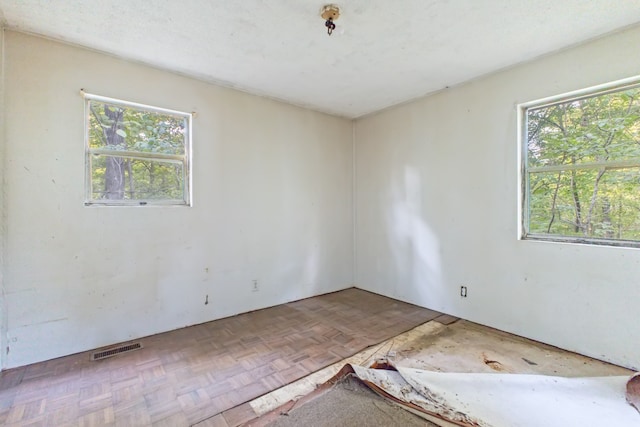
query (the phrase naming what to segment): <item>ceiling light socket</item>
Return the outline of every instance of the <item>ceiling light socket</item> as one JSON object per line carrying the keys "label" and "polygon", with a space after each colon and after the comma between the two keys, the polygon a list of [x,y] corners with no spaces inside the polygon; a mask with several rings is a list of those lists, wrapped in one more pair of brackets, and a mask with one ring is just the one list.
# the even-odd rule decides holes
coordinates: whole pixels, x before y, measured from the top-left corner
{"label": "ceiling light socket", "polygon": [[340,14],[340,7],[334,4],[327,4],[321,8],[320,14],[321,16],[324,20],[330,20],[334,21],[339,18]]}

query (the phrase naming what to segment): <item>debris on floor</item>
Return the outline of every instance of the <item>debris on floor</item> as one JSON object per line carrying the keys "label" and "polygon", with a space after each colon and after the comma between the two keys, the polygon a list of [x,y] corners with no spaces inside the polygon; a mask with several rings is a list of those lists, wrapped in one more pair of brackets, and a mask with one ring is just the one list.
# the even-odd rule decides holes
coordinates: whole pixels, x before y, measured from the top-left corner
{"label": "debris on floor", "polygon": [[[634,371],[462,320],[443,323],[432,321],[382,343],[304,379],[250,402],[258,418],[247,424],[253,426],[263,426],[279,418],[281,411],[292,415],[291,407],[298,411],[327,391],[346,376],[353,376],[379,395],[404,408],[439,426],[540,426],[593,425],[640,426],[640,394],[640,374],[632,377]],[[322,416],[330,420],[329,424],[302,423],[306,425],[350,425],[347,420],[338,419],[339,410],[335,408]],[[345,398],[338,403],[349,410],[349,399]],[[380,425],[402,425],[384,423],[379,416]]]}
{"label": "debris on floor", "polygon": [[626,398],[628,402],[632,405],[640,412],[640,373],[636,373],[627,383],[626,388]]}
{"label": "debris on floor", "polygon": [[[588,426],[613,425],[620,427],[640,426],[640,415],[634,406],[640,402],[640,380],[638,376],[581,377],[573,378],[541,375],[482,373],[442,373],[409,368],[395,367],[387,363],[377,363],[374,368],[347,365],[327,383],[330,391],[320,390],[317,397],[293,404],[298,408],[281,410],[278,417],[266,424],[249,424],[254,425],[284,426],[303,425],[313,426],[346,425],[424,425],[425,420],[441,426],[451,425],[480,427],[499,426],[559,426],[575,425]],[[369,397],[362,399],[362,392],[353,386],[353,381],[345,381],[349,376],[356,379],[380,396],[386,398],[385,406]],[[399,418],[398,412],[391,413],[391,401],[406,410],[409,421]],[[424,419],[418,424],[411,424],[414,413]],[[337,389],[335,384],[351,384]],[[348,394],[356,391],[360,394]]]}
{"label": "debris on floor", "polygon": [[300,426],[315,427],[358,426],[396,426],[411,427],[438,426],[427,422],[422,418],[409,412],[377,395],[359,381],[349,375],[340,380],[329,389],[321,393],[313,399],[303,404],[297,405],[280,414],[264,426],[271,427],[296,427]]}

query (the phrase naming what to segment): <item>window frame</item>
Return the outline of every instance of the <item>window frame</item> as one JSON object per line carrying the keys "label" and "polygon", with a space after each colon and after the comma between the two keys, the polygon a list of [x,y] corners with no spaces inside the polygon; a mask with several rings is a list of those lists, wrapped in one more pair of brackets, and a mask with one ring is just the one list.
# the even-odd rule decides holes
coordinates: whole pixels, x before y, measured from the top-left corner
{"label": "window frame", "polygon": [[[85,162],[85,177],[84,206],[181,206],[192,207],[192,173],[191,169],[192,161],[192,122],[195,114],[164,108],[93,94],[80,90],[84,100],[84,140]],[[90,104],[93,101],[145,111],[170,115],[186,119],[184,142],[184,154],[180,155],[134,151],[121,151],[105,149],[92,149],[89,142],[90,118]],[[154,160],[166,163],[175,163],[183,165],[184,186],[182,199],[93,199],[92,194],[92,155],[111,156],[115,152],[119,153],[117,157],[140,160]]]}
{"label": "window frame", "polygon": [[527,102],[517,104],[518,178],[518,240],[543,241],[550,242],[636,248],[640,248],[640,240],[611,239],[534,233],[529,233],[530,196],[529,192],[530,178],[530,173],[591,169],[608,165],[607,169],[616,169],[632,167],[640,167],[640,159],[634,160],[622,160],[607,162],[594,162],[571,166],[563,167],[556,165],[528,168],[528,138],[527,115],[528,110],[548,107],[572,101],[590,98],[631,89],[640,88],[640,75],[636,76],[582,89]]}

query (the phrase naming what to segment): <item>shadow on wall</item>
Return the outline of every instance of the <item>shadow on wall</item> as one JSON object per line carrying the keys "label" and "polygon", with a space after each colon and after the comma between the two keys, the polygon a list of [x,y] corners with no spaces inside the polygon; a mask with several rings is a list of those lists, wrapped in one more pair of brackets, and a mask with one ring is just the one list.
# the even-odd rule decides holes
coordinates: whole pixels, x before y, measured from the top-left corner
{"label": "shadow on wall", "polygon": [[308,223],[306,230],[302,233],[291,236],[292,240],[297,238],[305,243],[295,248],[299,252],[296,257],[292,257],[291,249],[281,251],[281,253],[278,265],[285,266],[281,276],[285,278],[285,283],[290,283],[284,289],[284,294],[286,301],[294,301],[316,295],[325,293],[326,290],[320,276],[321,263],[326,262],[321,252],[320,248],[328,244],[318,230],[319,227],[317,214],[310,215],[305,219]]}
{"label": "shadow on wall", "polygon": [[322,286],[318,283],[319,277],[319,263],[318,242],[314,239],[310,243],[302,273],[303,284],[311,289],[311,293],[315,295],[317,292],[321,292]]}
{"label": "shadow on wall", "polygon": [[[409,298],[419,304],[432,307],[441,306],[444,295],[444,284],[442,278],[440,248],[439,240],[436,234],[424,221],[422,211],[422,179],[419,171],[409,166],[405,166],[404,173],[399,179],[395,179],[392,189],[392,205],[387,221],[388,239],[394,262],[392,269],[395,282],[392,286],[397,297],[404,299]],[[437,201],[433,201],[431,209],[437,209]]]}

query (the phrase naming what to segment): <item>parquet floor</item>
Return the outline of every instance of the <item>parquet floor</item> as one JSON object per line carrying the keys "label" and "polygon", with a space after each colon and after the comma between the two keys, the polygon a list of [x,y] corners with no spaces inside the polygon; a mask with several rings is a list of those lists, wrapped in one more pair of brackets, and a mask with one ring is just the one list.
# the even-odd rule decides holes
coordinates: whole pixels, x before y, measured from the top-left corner
{"label": "parquet floor", "polygon": [[95,362],[90,361],[91,351],[6,371],[0,374],[0,424],[8,425],[89,426],[108,425],[125,426],[188,426],[207,419],[206,425],[234,426],[245,418],[246,402],[366,348],[437,317],[439,313],[353,288],[136,340],[143,343],[143,349]]}

